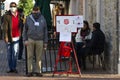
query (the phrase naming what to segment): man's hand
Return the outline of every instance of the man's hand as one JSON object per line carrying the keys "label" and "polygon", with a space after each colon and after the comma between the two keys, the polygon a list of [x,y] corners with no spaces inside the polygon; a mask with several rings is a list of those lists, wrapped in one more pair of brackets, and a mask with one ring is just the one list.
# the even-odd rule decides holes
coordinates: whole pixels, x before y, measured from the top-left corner
{"label": "man's hand", "polygon": [[44,50],[48,49],[47,48],[47,43],[44,43]]}
{"label": "man's hand", "polygon": [[86,46],[87,45],[83,45],[82,48],[85,48]]}
{"label": "man's hand", "polygon": [[28,41],[25,41],[24,44],[26,47],[28,45]]}
{"label": "man's hand", "polygon": [[5,38],[4,40],[7,44],[8,42],[8,38]]}

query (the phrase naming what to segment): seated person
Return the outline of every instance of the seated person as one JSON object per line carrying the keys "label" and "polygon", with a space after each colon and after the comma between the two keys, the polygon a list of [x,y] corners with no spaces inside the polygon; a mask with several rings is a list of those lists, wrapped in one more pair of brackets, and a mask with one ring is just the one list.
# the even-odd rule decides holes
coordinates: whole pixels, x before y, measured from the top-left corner
{"label": "seated person", "polygon": [[83,47],[82,46],[86,44],[91,38],[91,32],[89,27],[89,23],[87,21],[83,21],[84,26],[83,27],[83,28],[78,29],[78,33],[76,34],[75,41],[76,41],[75,46],[76,51],[79,65],[80,67],[81,62],[81,58],[85,58],[80,55],[82,55],[79,50],[81,50],[79,49]]}
{"label": "seated person", "polygon": [[86,70],[86,64],[84,63],[86,63],[85,59],[88,54],[89,56],[89,53],[96,54],[100,54],[104,51],[105,37],[104,33],[102,32],[100,28],[100,24],[96,22],[97,23],[93,23],[93,28],[92,37],[90,41],[90,42],[83,46],[80,50],[81,55],[83,58],[83,62],[82,62],[84,70],[85,68]]}

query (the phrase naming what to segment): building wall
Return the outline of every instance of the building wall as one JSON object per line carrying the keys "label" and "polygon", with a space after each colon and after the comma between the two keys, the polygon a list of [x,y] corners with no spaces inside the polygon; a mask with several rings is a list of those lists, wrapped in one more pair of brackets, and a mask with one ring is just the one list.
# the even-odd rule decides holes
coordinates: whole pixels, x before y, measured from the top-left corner
{"label": "building wall", "polygon": [[80,2],[80,8],[79,6],[80,10],[80,15],[83,15],[83,0],[79,0]]}
{"label": "building wall", "polygon": [[[117,5],[119,6],[118,11],[118,17],[119,15],[118,20],[119,23],[118,28],[119,32],[118,33],[119,35],[117,36],[120,36],[120,0],[118,0],[119,4]],[[119,53],[118,58],[119,56],[118,67],[118,72],[120,75],[120,37],[118,37],[119,39],[119,48],[118,46],[119,50]]]}
{"label": "building wall", "polygon": [[[87,12],[84,13],[88,13],[84,15],[88,17],[84,18],[89,21],[91,27],[93,23],[96,22],[96,21],[101,23],[101,28],[105,34],[106,38],[105,53],[104,51],[105,55],[105,65],[107,70],[111,73],[116,73],[118,72],[117,68],[118,69],[117,65],[118,59],[119,50],[118,47],[119,46],[118,43],[118,36],[117,31],[118,31],[117,27],[118,29],[117,23],[118,25],[117,20],[116,22],[118,16],[116,14],[117,10],[116,3],[117,5],[117,0],[100,0],[102,1],[96,0],[85,0],[87,4],[83,4],[86,5],[87,5],[86,8],[83,9],[87,9]],[[98,8],[98,2],[101,2],[100,6]],[[97,18],[100,18],[100,20],[99,22]],[[100,11],[97,10],[100,9]],[[101,15],[98,15],[99,14]],[[119,23],[120,25],[120,22]]]}
{"label": "building wall", "polygon": [[117,19],[116,14],[116,9],[117,11],[116,6],[116,1],[110,0],[111,1],[105,0],[103,2],[104,7],[103,5],[104,8],[102,21],[103,20],[105,20],[101,23],[103,23],[103,29],[105,33],[106,37],[106,47],[107,45],[106,50],[106,58],[107,56],[106,60],[106,64],[108,61],[107,67],[108,71],[109,69],[111,73],[117,73],[117,69],[116,71],[117,67],[117,62],[115,62],[119,59],[115,56],[117,56],[117,37],[118,37],[116,33],[117,32],[116,17]]}
{"label": "building wall", "polygon": [[[106,39],[105,50],[104,52],[105,62],[104,62],[106,70],[110,73],[118,73],[118,62],[120,54],[119,51],[120,53],[119,45],[120,45],[119,41],[120,43],[119,35],[120,27],[119,29],[120,23],[120,8],[118,8],[120,5],[118,2],[120,2],[120,0],[80,0],[83,2],[81,3],[80,1],[80,8],[74,7],[74,9],[70,11],[72,12],[70,13],[74,13],[79,12],[79,14],[83,14],[84,15],[84,19],[86,19],[89,23],[92,30],[92,24],[95,22],[99,22],[101,24],[101,28],[104,33],[105,33]],[[71,6],[76,6],[77,3],[74,1],[74,4]],[[83,4],[83,9],[81,5]],[[69,1],[73,1],[74,0],[71,0]],[[83,12],[83,13],[81,12],[82,10]],[[78,9],[77,11],[75,10]],[[118,3],[118,7],[117,5]]]}
{"label": "building wall", "polygon": [[70,0],[69,11],[70,16],[71,14],[74,15],[83,15],[83,0]]}

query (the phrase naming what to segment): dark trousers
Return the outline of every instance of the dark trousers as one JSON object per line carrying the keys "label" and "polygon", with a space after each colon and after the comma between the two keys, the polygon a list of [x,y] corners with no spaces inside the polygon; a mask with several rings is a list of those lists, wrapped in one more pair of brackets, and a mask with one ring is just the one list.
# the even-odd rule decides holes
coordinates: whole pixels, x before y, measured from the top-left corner
{"label": "dark trousers", "polygon": [[90,50],[90,48],[86,47],[83,48],[84,43],[77,43],[76,46],[76,50],[78,61],[79,67],[83,69],[86,69],[86,57],[88,54]]}
{"label": "dark trousers", "polygon": [[22,36],[19,41],[19,50],[18,59],[22,59],[23,51],[24,45],[23,47],[23,43]]}
{"label": "dark trousers", "polygon": [[85,67],[85,63],[84,65],[85,61],[84,63],[85,59],[84,50],[83,51],[82,46],[85,44],[82,42],[77,42],[75,45],[76,53],[78,61],[79,66],[81,69],[82,65]]}

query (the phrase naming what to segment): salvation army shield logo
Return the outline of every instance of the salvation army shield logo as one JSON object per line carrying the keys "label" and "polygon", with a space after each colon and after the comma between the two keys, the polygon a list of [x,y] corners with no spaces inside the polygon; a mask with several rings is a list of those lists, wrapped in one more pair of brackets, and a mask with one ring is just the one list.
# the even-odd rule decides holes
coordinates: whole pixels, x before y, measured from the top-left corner
{"label": "salvation army shield logo", "polygon": [[68,19],[64,19],[64,24],[67,24],[65,25],[69,24],[69,20]]}

